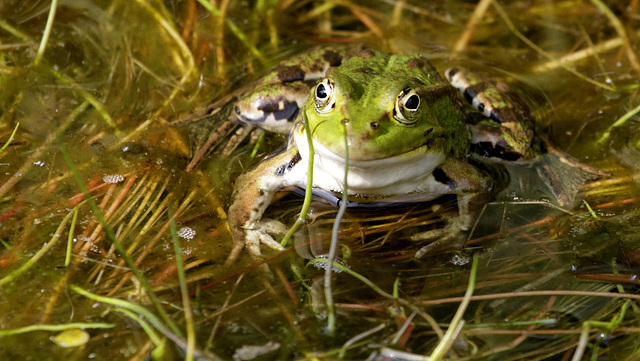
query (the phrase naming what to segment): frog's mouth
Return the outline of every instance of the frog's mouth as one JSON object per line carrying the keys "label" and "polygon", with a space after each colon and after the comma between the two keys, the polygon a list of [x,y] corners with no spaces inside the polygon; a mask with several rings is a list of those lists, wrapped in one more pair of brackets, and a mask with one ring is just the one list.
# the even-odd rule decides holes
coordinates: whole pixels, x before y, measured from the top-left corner
{"label": "frog's mouth", "polygon": [[[325,189],[342,190],[345,171],[348,163],[348,177],[347,182],[350,193],[374,194],[405,194],[415,192],[417,185],[422,183],[445,159],[445,154],[441,151],[432,149],[425,145],[403,153],[382,158],[372,159],[346,159],[341,155],[334,152],[316,140],[314,140],[314,183]],[[309,159],[309,152],[306,134],[296,134],[296,142],[300,154],[303,159]]]}
{"label": "frog's mouth", "polygon": [[348,162],[349,168],[355,167],[360,168],[374,168],[391,166],[401,164],[415,166],[417,162],[420,162],[429,158],[434,158],[438,159],[437,164],[441,158],[444,158],[442,152],[436,151],[429,151],[429,146],[424,145],[402,153],[378,158],[360,159],[356,157],[350,156],[348,160],[344,156],[333,151],[328,148],[320,142],[314,139],[313,144],[315,153],[321,159],[326,159],[343,165],[344,168]]}

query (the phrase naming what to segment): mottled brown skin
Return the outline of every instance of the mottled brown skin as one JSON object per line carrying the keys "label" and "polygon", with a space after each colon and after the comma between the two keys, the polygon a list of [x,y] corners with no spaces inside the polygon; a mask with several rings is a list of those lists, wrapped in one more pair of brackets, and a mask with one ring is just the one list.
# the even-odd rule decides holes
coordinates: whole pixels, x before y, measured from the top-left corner
{"label": "mottled brown skin", "polygon": [[[446,72],[453,76],[458,75],[458,85],[444,81],[428,61],[416,55],[395,55],[364,48],[339,47],[331,49],[315,49],[284,62],[256,83],[257,89],[240,98],[235,107],[237,117],[249,124],[273,131],[289,129],[286,125],[295,123],[287,150],[263,162],[254,169],[238,178],[232,204],[229,210],[229,223],[235,244],[226,264],[233,262],[245,247],[254,258],[260,256],[261,243],[275,250],[284,249],[271,235],[281,233],[284,224],[261,218],[277,191],[292,186],[304,187],[310,154],[304,123],[308,123],[316,150],[313,188],[339,195],[345,183],[339,176],[348,168],[349,201],[363,203],[380,201],[401,202],[431,201],[444,195],[457,195],[458,211],[440,210],[448,225],[418,239],[459,240],[468,233],[477,212],[506,182],[506,171],[496,162],[524,160],[531,164],[538,161],[537,170],[562,204],[572,201],[578,186],[588,179],[576,172],[571,173],[577,186],[565,187],[565,181],[559,182],[558,170],[579,168],[560,153],[549,151],[542,159],[527,105],[505,84],[493,82],[472,83],[455,69]],[[477,111],[467,109],[461,105],[452,84],[473,104]],[[294,100],[292,94],[300,94],[306,85],[315,87],[306,101],[304,95]],[[424,247],[415,254],[419,258],[425,251]],[[349,163],[343,162],[348,148]]]}
{"label": "mottled brown skin", "polygon": [[229,208],[228,215],[228,220],[234,241],[233,248],[226,262],[227,265],[232,264],[238,257],[240,253],[245,247],[245,239],[247,234],[247,230],[257,226],[256,222],[260,220],[261,216],[269,205],[275,193],[282,186],[271,187],[267,184],[262,184],[261,180],[270,177],[264,177],[274,175],[283,167],[287,167],[296,156],[297,151],[294,147],[263,162],[260,167],[255,168],[250,171],[243,174],[235,181],[236,188],[232,197],[233,202]]}

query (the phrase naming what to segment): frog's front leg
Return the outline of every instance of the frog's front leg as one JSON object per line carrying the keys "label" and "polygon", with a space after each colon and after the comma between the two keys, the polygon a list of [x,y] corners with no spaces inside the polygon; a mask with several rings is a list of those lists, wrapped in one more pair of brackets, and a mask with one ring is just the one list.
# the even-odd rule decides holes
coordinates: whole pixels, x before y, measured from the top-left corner
{"label": "frog's front leg", "polygon": [[421,248],[415,253],[415,258],[421,258],[434,247],[448,243],[464,243],[476,219],[477,211],[492,198],[495,191],[495,182],[502,182],[501,177],[507,175],[500,171],[490,175],[486,170],[478,168],[466,162],[454,159],[448,159],[437,171],[437,180],[450,186],[450,193],[457,194],[457,210],[443,210],[440,215],[447,222],[444,228],[432,230],[414,235],[410,238],[415,241],[430,240],[438,241]]}
{"label": "frog's front leg", "polygon": [[305,171],[304,167],[294,167],[302,160],[296,148],[292,148],[263,162],[251,171],[240,176],[236,182],[236,187],[228,215],[228,220],[234,243],[233,249],[225,264],[233,264],[244,247],[253,257],[261,256],[260,247],[261,243],[275,250],[281,250],[284,248],[271,235],[285,233],[287,228],[279,222],[272,220],[262,220],[262,216],[272,200],[276,192],[282,189],[295,184],[300,175],[296,173]]}

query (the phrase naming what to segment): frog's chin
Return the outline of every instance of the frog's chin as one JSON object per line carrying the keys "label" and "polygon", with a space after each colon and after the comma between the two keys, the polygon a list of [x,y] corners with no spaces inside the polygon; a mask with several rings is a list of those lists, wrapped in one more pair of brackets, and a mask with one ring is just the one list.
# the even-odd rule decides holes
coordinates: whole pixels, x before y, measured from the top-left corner
{"label": "frog's chin", "polygon": [[[313,141],[315,155],[314,160],[314,184],[320,188],[341,191],[343,187],[345,170],[348,163],[348,177],[347,181],[349,193],[387,195],[393,195],[413,193],[419,190],[428,177],[432,177],[431,172],[445,160],[445,154],[440,150],[431,149],[427,146],[422,146],[407,152],[385,158],[365,160],[347,160],[342,156],[332,151],[318,141]],[[305,160],[309,159],[309,154],[307,138],[304,134],[298,134],[295,139],[301,158]]]}

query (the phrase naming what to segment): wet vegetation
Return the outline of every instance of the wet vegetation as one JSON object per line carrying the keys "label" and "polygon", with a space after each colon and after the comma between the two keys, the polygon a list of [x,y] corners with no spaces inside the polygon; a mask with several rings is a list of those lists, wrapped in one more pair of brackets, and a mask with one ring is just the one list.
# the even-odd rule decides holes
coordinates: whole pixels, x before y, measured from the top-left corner
{"label": "wet vegetation", "polygon": [[[640,248],[638,170],[640,158],[638,37],[640,33],[639,1],[592,0],[368,1],[106,1],[4,1],[0,3],[0,355],[2,359],[75,360],[171,360],[382,359],[408,360],[640,360]],[[227,99],[279,61],[316,45],[359,42],[390,52],[423,54],[441,71],[456,63],[493,70],[528,93],[539,128],[562,150],[613,175],[584,185],[574,208],[559,208],[525,167],[511,170],[512,184],[484,209],[464,249],[417,241],[414,235],[441,225],[428,205],[347,212],[340,225],[340,260],[328,291],[325,287],[326,254],[337,209],[312,202],[309,219],[285,251],[254,259],[243,253],[235,263],[224,265],[232,246],[226,214],[235,178],[286,142],[284,138],[224,125],[224,110],[194,123],[192,114],[221,109]],[[302,198],[286,194],[270,207],[267,215],[292,226],[301,208]],[[192,149],[222,127],[228,127],[196,165],[192,160]],[[415,259],[416,250],[429,246],[426,256]]]}

